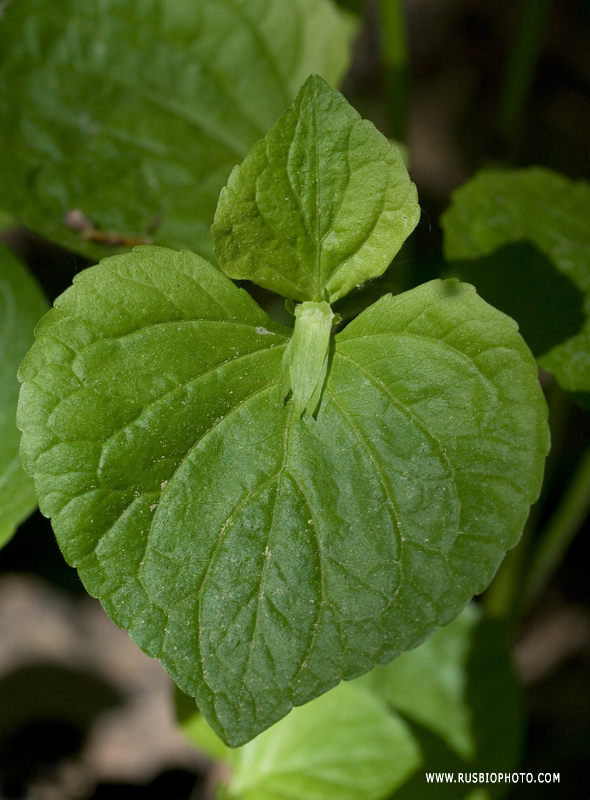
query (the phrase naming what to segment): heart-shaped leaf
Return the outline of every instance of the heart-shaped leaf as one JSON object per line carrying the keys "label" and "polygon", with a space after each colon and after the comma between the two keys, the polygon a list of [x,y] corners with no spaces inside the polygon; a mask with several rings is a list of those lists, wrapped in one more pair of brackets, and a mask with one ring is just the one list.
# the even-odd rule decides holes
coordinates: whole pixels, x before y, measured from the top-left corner
{"label": "heart-shaped leaf", "polygon": [[339,92],[333,91],[315,74],[305,82],[294,103],[232,173],[226,188],[222,191],[212,230],[218,262],[229,277],[248,279],[291,299],[333,302],[367,280],[382,274],[418,222],[419,212],[415,185],[410,181],[401,153],[369,121],[363,120]]}
{"label": "heart-shaped leaf", "polygon": [[12,536],[18,524],[30,514],[37,504],[33,483],[22,469],[19,451],[20,436],[16,424],[16,413],[19,385],[16,377],[18,365],[33,342],[34,325],[47,310],[48,305],[40,288],[22,263],[5,247],[0,245],[0,484],[0,548]]}
{"label": "heart-shaped leaf", "polygon": [[469,285],[435,281],[397,297],[385,296],[336,336],[322,399],[315,416],[297,414],[294,402],[280,398],[281,366],[290,331],[275,325],[244,291],[198,256],[157,248],[139,248],[81,273],[37,328],[37,341],[21,367],[23,386],[19,412],[25,467],[34,475],[43,513],[50,515],[64,555],[77,567],[86,586],[147,653],[158,658],[185,692],[191,694],[214,729],[232,746],[243,743],[286,714],[292,708],[410,648],[457,615],[469,598],[487,586],[507,549],[517,542],[531,503],[538,494],[548,442],[545,407],[534,362],[513,321],[483,302]]}
{"label": "heart-shaped leaf", "polygon": [[21,0],[3,5],[0,29],[0,171],[4,207],[29,227],[61,245],[96,259],[144,241],[212,254],[210,231],[218,196],[230,172],[294,98],[302,82],[314,71],[336,85],[347,68],[353,25],[329,0],[93,0]]}

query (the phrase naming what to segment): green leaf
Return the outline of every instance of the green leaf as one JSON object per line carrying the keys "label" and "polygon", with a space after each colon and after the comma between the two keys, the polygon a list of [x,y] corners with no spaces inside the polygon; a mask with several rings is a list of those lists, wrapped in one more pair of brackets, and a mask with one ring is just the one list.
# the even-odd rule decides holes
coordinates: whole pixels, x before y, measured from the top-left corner
{"label": "green leaf", "polygon": [[471,635],[481,616],[477,607],[471,604],[451,623],[438,631],[428,640],[413,651],[403,654],[389,665],[377,667],[359,680],[387,700],[391,706],[415,722],[439,736],[457,754],[467,759],[473,757],[475,748],[471,727],[472,715],[467,698],[467,661],[471,644]]}
{"label": "green leaf", "polygon": [[0,441],[2,445],[0,453],[0,547],[6,543],[18,526],[36,508],[37,502],[32,479],[22,470],[19,452],[20,435],[16,425],[16,414],[19,386],[16,375],[18,366],[33,342],[33,330],[36,323],[47,310],[48,305],[39,286],[22,263],[5,247],[0,244]]}
{"label": "green leaf", "polygon": [[428,640],[413,651],[403,654],[391,664],[376,668],[361,679],[401,714],[442,739],[449,748],[466,761],[484,757],[489,760],[488,748],[496,740],[495,753],[505,751],[510,754],[510,764],[504,763],[502,769],[513,766],[522,732],[522,712],[519,688],[512,670],[506,625],[485,617],[477,605],[471,603],[451,624],[439,630]]}
{"label": "green leaf", "polygon": [[539,489],[548,442],[545,404],[538,384],[536,365],[512,321],[483,302],[468,285],[434,282],[397,297],[384,297],[335,337],[335,350],[317,415],[299,417],[292,402],[278,401],[282,360],[290,331],[274,324],[247,294],[198,256],[156,248],[139,248],[81,273],[37,328],[37,341],[21,368],[22,389],[19,416],[24,464],[35,477],[42,512],[50,516],[66,559],[77,567],[86,586],[147,653],[158,658],[183,690],[192,696],[214,729],[231,745],[242,744],[299,705],[411,647],[457,615],[469,598],[487,587],[507,549],[515,545]]}
{"label": "green leaf", "polygon": [[[554,264],[584,295],[583,303],[585,316],[583,327],[579,331],[551,349],[539,359],[541,367],[555,374],[563,389],[588,393],[590,386],[590,184],[582,181],[576,183],[547,169],[535,167],[510,171],[483,171],[454,194],[452,205],[441,218],[445,234],[445,252],[448,259],[473,259],[491,254],[506,243],[529,241]],[[549,324],[544,318],[539,320],[540,324]],[[577,314],[574,306],[571,313]]]}
{"label": "green leaf", "polygon": [[3,233],[13,228],[17,225],[16,221],[13,216],[14,215],[9,214],[2,209],[0,209],[0,233]]}
{"label": "green leaf", "polygon": [[[398,800],[423,800],[427,772],[512,772],[518,765],[524,732],[521,690],[512,671],[506,624],[485,618],[477,606],[470,603],[456,620],[440,630],[418,648],[350,683],[344,683],[291,714],[251,742],[233,751],[223,745],[197,710],[192,699],[176,691],[177,712],[182,731],[195,746],[217,760],[227,761],[229,778],[224,796],[246,800],[282,800],[289,797],[340,798],[344,786],[354,798],[384,797],[392,793]],[[436,797],[459,800],[471,795],[471,783],[436,786]],[[484,786],[483,799],[502,797],[509,786],[503,782]],[[387,737],[386,719],[395,735]],[[324,780],[328,767],[333,786]],[[371,766],[370,773],[358,769],[366,764]]]}
{"label": "green leaf", "polygon": [[334,302],[360,284],[383,273],[417,223],[419,215],[415,185],[410,180],[400,151],[354,110],[340,93],[331,90],[317,74],[306,81],[292,108],[285,112],[264,138],[255,145],[241,165],[235,168],[221,195],[212,230],[218,262],[229,277],[247,279],[292,299]]}
{"label": "green leaf", "polygon": [[[358,681],[386,700],[392,709],[403,716],[422,755],[422,765],[395,794],[396,800],[421,800],[425,796],[426,772],[462,773],[511,772],[518,767],[524,737],[524,716],[521,690],[513,672],[508,644],[509,632],[504,622],[486,618],[475,604],[471,604],[449,625],[439,630],[425,643],[386,666],[377,668]],[[450,800],[462,800],[472,795],[474,784],[456,784],[436,785],[436,796]],[[482,800],[504,796],[510,787],[504,781],[480,787]]]}
{"label": "green leaf", "polygon": [[0,180],[4,188],[3,206],[29,227],[68,248],[97,259],[142,240],[212,254],[209,230],[220,191],[230,172],[296,96],[299,87],[312,71],[337,84],[347,67],[353,25],[329,0],[131,0],[100,0],[61,0],[57,5],[38,0],[20,0],[6,5],[0,27]]}
{"label": "green leaf", "polygon": [[331,691],[303,707],[294,709],[288,716],[244,746],[235,750],[224,748],[193,705],[193,714],[183,720],[181,728],[190,741],[214,757],[228,761],[232,775],[223,796],[240,800],[359,800],[381,800],[403,784],[419,764],[419,751],[406,724],[389,710],[385,702],[357,682],[343,682]]}

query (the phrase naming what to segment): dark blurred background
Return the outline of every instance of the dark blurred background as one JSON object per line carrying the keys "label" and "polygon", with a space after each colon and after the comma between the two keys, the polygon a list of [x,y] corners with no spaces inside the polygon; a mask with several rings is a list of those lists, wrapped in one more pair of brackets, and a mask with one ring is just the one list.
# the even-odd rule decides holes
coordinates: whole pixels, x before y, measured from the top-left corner
{"label": "dark blurred background", "polygon": [[[504,0],[405,0],[409,65],[399,84],[407,90],[407,116],[400,121],[387,112],[388,79],[384,79],[381,56],[383,44],[377,3],[352,0],[340,3],[362,14],[364,24],[343,90],[352,104],[388,135],[402,134],[408,148],[411,176],[417,184],[423,215],[411,243],[398,260],[398,281],[402,288],[445,273],[438,216],[448,206],[450,194],[481,167],[543,165],[576,179],[590,179],[590,4],[584,0],[538,0],[535,15],[523,23],[527,3]],[[5,775],[0,797],[9,800],[35,796],[43,800],[66,797],[195,798],[203,796],[207,766],[176,734],[166,698],[170,686],[158,665],[145,658],[104,616],[95,602],[87,598],[75,572],[65,564],[57,548],[49,522],[36,511],[0,553],[0,706],[4,723],[0,725],[0,771]],[[590,796],[588,774],[590,757],[590,599],[585,523],[534,609],[519,624],[515,637],[515,663],[525,685],[529,724],[522,770],[561,772],[561,785],[512,787],[511,799],[565,797],[582,800]],[[11,232],[5,238],[37,275],[51,301],[67,288],[75,274],[90,264],[81,257],[61,250],[22,228]],[[549,514],[590,437],[590,413],[568,400],[563,440],[565,445],[545,514]],[[506,76],[515,58],[515,44],[524,25],[539,25],[534,65],[521,91],[518,109],[511,108]],[[73,692],[93,700],[84,709],[67,702]],[[24,716],[10,734],[7,721],[18,705]],[[45,712],[39,720],[26,710],[25,698]],[[19,762],[19,744],[37,756]],[[134,719],[125,728],[124,711]]]}

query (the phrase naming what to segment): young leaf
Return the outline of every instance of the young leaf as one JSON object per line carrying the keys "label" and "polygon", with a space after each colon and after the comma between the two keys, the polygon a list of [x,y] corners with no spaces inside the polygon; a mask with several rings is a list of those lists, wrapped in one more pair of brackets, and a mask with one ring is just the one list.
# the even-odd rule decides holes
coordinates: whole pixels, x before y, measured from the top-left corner
{"label": "young leaf", "polygon": [[21,262],[5,247],[0,244],[0,441],[2,445],[0,453],[0,547],[4,545],[13,534],[19,523],[28,517],[37,504],[33,482],[22,469],[19,452],[20,435],[16,425],[16,414],[19,386],[16,376],[18,365],[33,342],[33,330],[36,323],[47,310],[48,305],[39,286]]}
{"label": "young leaf", "polygon": [[[472,259],[489,255],[507,243],[526,241],[533,243],[584,295],[585,321],[580,331],[542,355],[539,362],[543,368],[554,374],[563,388],[570,391],[590,392],[590,223],[590,184],[581,181],[576,183],[547,169],[535,167],[521,170],[505,171],[483,171],[454,194],[452,204],[442,218],[445,235],[445,252],[448,259]],[[539,325],[547,324],[546,319],[539,319]]]}
{"label": "young leaf", "polygon": [[142,241],[196,250],[211,255],[210,229],[219,193],[230,172],[294,98],[300,86],[312,71],[337,84],[347,67],[353,25],[329,0],[161,0],[103,1],[61,0],[58,7],[43,0],[20,0],[3,7],[0,34],[0,170],[4,208],[34,230],[68,248],[97,259]]}
{"label": "young leaf", "polygon": [[415,645],[453,618],[473,594],[486,588],[507,549],[517,542],[531,503],[538,494],[547,445],[546,408],[536,377],[536,365],[512,321],[483,302],[469,285],[434,282],[397,297],[384,297],[335,337],[335,350],[316,417],[296,414],[293,402],[278,401],[282,362],[290,331],[273,324],[248,295],[196,255],[157,248],[138,248],[131,254],[111,258],[82,273],[38,327],[37,341],[21,367],[22,390],[19,413],[25,466],[35,477],[42,512],[50,516],[64,554],[109,613],[151,656],[157,656],[183,690],[193,696],[213,728],[232,746],[244,743],[297,706]]}
{"label": "young leaf", "polygon": [[264,138],[255,145],[241,165],[235,168],[220,198],[212,230],[218,263],[230,277],[248,279],[292,299],[334,302],[360,284],[383,273],[417,223],[419,215],[415,185],[410,180],[400,152],[368,121],[362,119],[339,92],[332,91],[316,74],[305,82],[292,108],[286,111]]}

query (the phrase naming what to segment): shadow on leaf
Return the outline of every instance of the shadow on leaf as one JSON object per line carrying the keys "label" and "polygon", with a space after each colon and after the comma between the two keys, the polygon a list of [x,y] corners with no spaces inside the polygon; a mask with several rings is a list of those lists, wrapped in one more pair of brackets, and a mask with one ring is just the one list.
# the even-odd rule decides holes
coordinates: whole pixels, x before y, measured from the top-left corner
{"label": "shadow on leaf", "polygon": [[557,271],[552,262],[533,245],[524,241],[509,244],[499,248],[491,255],[477,259],[451,262],[452,272],[462,280],[473,284],[481,296],[489,303],[515,319],[519,325],[521,334],[536,357],[542,356],[552,348],[579,332],[584,322],[583,295],[566,275]]}

